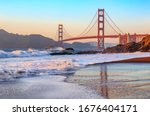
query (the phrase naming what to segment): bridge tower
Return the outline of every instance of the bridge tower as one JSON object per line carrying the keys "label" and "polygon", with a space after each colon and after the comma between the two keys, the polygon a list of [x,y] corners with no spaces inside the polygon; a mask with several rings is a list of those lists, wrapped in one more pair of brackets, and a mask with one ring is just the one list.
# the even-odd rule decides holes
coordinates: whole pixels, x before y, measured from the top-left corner
{"label": "bridge tower", "polygon": [[98,37],[97,35],[98,40],[98,44],[97,45],[98,49],[102,49],[103,51],[104,47],[104,33],[105,35],[104,30],[104,25],[105,27],[104,23],[104,19],[105,21],[104,16],[104,9],[98,9]]}
{"label": "bridge tower", "polygon": [[133,35],[131,35],[128,33],[127,43],[134,42],[136,42],[136,33]]}
{"label": "bridge tower", "polygon": [[134,35],[130,35],[129,33],[124,35],[119,34],[119,44],[124,45],[131,42],[137,42],[136,32]]}
{"label": "bridge tower", "polygon": [[58,43],[60,47],[63,47],[63,26],[64,25],[60,24],[58,26]]}
{"label": "bridge tower", "polygon": [[119,34],[119,44],[124,45],[128,43],[128,41],[129,35],[127,34],[123,35]]}

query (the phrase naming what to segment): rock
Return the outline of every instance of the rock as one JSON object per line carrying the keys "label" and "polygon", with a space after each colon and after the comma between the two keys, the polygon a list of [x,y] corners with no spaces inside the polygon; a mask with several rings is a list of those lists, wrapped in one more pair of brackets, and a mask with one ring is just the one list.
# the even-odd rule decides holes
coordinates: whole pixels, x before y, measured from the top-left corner
{"label": "rock", "polygon": [[94,54],[101,53],[101,51],[81,51],[79,52],[75,53],[77,54]]}
{"label": "rock", "polygon": [[147,37],[144,37],[142,41],[139,43],[141,44],[140,51],[146,52],[150,51],[150,36],[145,36]]}
{"label": "rock", "polygon": [[65,48],[63,49],[58,52],[59,51],[56,52],[54,51],[49,54],[54,55],[70,55],[75,53],[74,49],[72,48]]}
{"label": "rock", "polygon": [[125,48],[126,46],[126,52],[134,52],[138,51],[141,45],[140,44],[135,42],[131,42],[131,43],[126,44]]}
{"label": "rock", "polygon": [[107,48],[102,52],[105,53],[119,53],[134,52],[140,51],[143,52],[150,52],[150,36],[147,36],[143,38],[142,41],[141,41],[137,43],[134,42],[128,43],[125,45],[119,45],[112,47]]}
{"label": "rock", "polygon": [[122,53],[126,52],[126,49],[124,45],[120,45],[119,43],[119,45],[112,47],[107,48],[102,52],[105,53]]}
{"label": "rock", "polygon": [[75,50],[72,48],[65,48],[65,52],[72,54],[74,54]]}
{"label": "rock", "polygon": [[16,73],[21,74],[25,74],[27,72],[23,71],[19,71]]}

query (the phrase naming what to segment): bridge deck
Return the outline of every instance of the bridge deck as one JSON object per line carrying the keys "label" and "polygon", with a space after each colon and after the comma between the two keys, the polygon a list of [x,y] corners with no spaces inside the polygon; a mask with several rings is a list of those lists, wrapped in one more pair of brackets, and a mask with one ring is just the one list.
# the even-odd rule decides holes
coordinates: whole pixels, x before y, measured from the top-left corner
{"label": "bridge deck", "polygon": [[[123,35],[112,35],[98,36],[100,37],[96,36],[88,36],[80,37],[76,37],[65,39],[62,41],[67,41],[78,40],[89,39],[102,38],[111,38],[109,39],[114,38],[119,38],[119,36],[127,36],[127,34]],[[147,34],[133,34],[135,35],[131,35],[129,36],[143,37],[149,35]]]}

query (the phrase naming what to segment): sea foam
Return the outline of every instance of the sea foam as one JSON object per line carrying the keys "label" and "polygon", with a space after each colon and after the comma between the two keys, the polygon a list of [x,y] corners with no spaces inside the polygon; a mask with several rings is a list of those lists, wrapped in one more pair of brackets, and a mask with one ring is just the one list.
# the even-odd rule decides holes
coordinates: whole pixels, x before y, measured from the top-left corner
{"label": "sea foam", "polygon": [[11,52],[7,52],[2,50],[0,50],[0,58],[5,58],[20,57],[31,57],[46,56],[50,54],[45,50],[41,50],[29,49],[27,50],[16,50]]}

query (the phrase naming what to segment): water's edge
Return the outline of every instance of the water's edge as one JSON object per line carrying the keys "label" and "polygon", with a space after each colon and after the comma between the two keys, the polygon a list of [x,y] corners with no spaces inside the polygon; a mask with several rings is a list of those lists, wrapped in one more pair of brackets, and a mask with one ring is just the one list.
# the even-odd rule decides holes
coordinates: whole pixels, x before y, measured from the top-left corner
{"label": "water's edge", "polygon": [[105,98],[110,99],[150,99],[150,70],[149,72],[150,67],[150,63],[105,63],[101,64],[98,64],[87,66],[78,70],[72,75],[68,75],[66,80],[64,81],[71,83],[76,83],[80,85],[89,87],[94,90]]}

